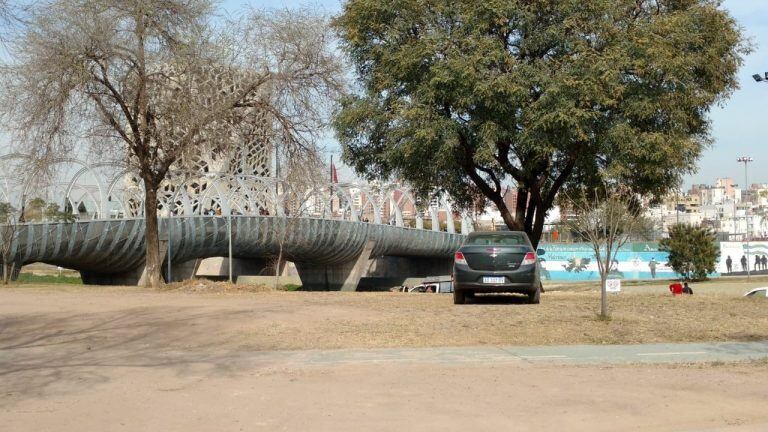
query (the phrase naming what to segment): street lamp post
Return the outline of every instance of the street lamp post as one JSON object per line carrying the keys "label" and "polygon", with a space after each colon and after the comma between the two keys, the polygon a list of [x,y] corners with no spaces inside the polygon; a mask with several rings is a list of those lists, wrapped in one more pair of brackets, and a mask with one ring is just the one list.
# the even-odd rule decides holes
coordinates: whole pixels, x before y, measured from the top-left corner
{"label": "street lamp post", "polygon": [[[733,215],[732,219],[733,223],[733,239],[734,241],[737,237],[738,231],[737,225],[736,227],[737,215],[737,205],[735,196],[736,196],[735,192],[734,190],[732,199],[733,203]],[[739,186],[736,184],[731,184],[729,187],[734,188]]]}
{"label": "street lamp post", "polygon": [[[750,237],[751,235],[749,227],[749,211],[752,203],[747,203],[745,210],[746,232],[746,253],[747,263],[746,267],[748,279],[751,277],[750,266]],[[745,176],[745,194],[747,194],[749,190],[748,173],[748,163],[753,162],[753,158],[746,156],[742,156],[737,159],[738,162],[744,164]]]}
{"label": "street lamp post", "polygon": [[[758,83],[768,83],[768,72],[763,72],[765,73],[761,76],[760,74],[754,74],[753,76],[754,80]],[[745,165],[745,177],[746,175],[746,169],[747,163],[752,161],[752,159],[748,157],[749,161],[744,161]],[[749,249],[749,238],[748,236],[747,248]],[[748,210],[747,213],[748,215]],[[749,272],[748,275],[749,277]]]}

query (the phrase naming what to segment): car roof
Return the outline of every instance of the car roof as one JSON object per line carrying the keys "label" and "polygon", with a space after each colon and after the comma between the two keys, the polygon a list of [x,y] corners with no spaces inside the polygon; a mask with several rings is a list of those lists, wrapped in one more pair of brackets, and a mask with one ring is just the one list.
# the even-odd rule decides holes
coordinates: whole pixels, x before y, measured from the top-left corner
{"label": "car roof", "polygon": [[760,288],[755,288],[747,292],[745,295],[748,295],[754,292],[763,291],[768,290],[768,287],[758,287]]}

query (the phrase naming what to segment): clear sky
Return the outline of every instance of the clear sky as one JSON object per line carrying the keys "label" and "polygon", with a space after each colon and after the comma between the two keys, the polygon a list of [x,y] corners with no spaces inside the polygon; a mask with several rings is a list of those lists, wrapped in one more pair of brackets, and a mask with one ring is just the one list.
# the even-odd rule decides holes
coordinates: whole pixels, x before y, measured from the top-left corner
{"label": "clear sky", "polygon": [[707,151],[699,163],[699,173],[691,179],[696,183],[709,183],[718,177],[733,176],[739,184],[743,184],[743,170],[734,159],[741,154],[752,156],[756,161],[750,166],[750,183],[755,182],[768,183],[768,83],[757,83],[752,79],[752,74],[768,72],[768,3],[764,0],[726,0],[723,4],[732,14],[743,28],[746,35],[751,38],[755,46],[754,52],[745,59],[745,63],[739,75],[741,89],[737,90],[725,105],[712,111],[714,147]]}

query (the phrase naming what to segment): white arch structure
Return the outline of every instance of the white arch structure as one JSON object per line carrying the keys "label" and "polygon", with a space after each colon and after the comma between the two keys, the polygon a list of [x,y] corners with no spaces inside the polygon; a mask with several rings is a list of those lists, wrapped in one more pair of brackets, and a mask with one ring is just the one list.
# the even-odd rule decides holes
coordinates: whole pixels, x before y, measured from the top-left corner
{"label": "white arch structure", "polygon": [[[315,184],[310,187],[298,187],[280,179],[241,174],[205,173],[182,171],[172,171],[158,193],[158,211],[161,216],[201,216],[211,211],[223,215],[237,215],[302,217],[382,224],[406,227],[406,215],[409,211],[417,229],[423,229],[425,216],[431,220],[432,231],[440,231],[440,212],[444,213],[447,233],[456,233],[453,205],[446,196],[439,197],[436,204],[421,205],[408,188],[394,183],[381,184],[333,183]],[[78,219],[106,219],[139,218],[144,215],[143,186],[135,173],[116,162],[100,162],[91,164],[75,158],[59,158],[50,163],[54,165],[69,165],[78,167],[64,179],[64,197],[75,213],[82,204],[87,210],[85,214],[78,214]],[[38,172],[33,170],[19,179],[22,196],[30,197],[30,188]],[[26,154],[14,153],[0,157],[0,164],[11,161],[28,162],[32,159]],[[460,233],[466,234],[472,231],[473,223],[466,212],[461,212]],[[9,201],[14,192],[0,184],[0,199]],[[90,183],[82,184],[87,179]]]}

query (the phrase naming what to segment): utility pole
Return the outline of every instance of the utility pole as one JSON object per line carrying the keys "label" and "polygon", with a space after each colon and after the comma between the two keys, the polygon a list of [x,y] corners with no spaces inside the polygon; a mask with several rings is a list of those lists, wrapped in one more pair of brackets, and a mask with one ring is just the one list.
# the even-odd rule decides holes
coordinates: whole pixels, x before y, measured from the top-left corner
{"label": "utility pole", "polygon": [[[733,233],[734,235],[733,240],[737,239],[736,238],[737,230],[736,224],[737,216],[737,205],[735,197],[735,192],[734,190],[732,201],[733,199],[733,215],[732,219],[733,223]],[[731,188],[739,187],[738,186],[737,184],[732,184]]]}
{"label": "utility pole", "polygon": [[[746,212],[747,218],[747,262],[748,260],[747,267],[749,270],[749,243],[750,239],[749,226],[749,210],[750,204],[747,208]],[[768,83],[768,72],[764,72],[763,75],[757,74],[753,74],[753,79],[758,83]],[[745,167],[745,180],[747,180],[747,164],[754,160],[750,157],[741,157],[737,160],[740,162],[743,162]],[[748,190],[749,186],[748,180],[745,186],[746,190]],[[750,275],[750,273],[748,269],[748,279]]]}
{"label": "utility pole", "polygon": [[[750,211],[751,203],[747,203],[745,210],[746,234],[746,255],[747,263],[746,268],[748,279],[752,278],[751,277],[750,266],[750,239],[751,235],[749,225],[749,216]],[[746,156],[742,156],[737,159],[737,162],[744,164],[745,180],[745,195],[749,192],[748,171],[748,163],[753,162],[753,158]]]}
{"label": "utility pole", "polygon": [[334,168],[333,159],[333,154],[331,154],[330,157],[330,163],[329,174],[330,186],[329,190],[330,196],[330,217],[333,218],[334,211],[333,200],[334,195],[332,194],[334,193],[333,188],[334,179],[333,172]]}
{"label": "utility pole", "polygon": [[280,190],[280,163],[279,146],[279,142],[275,142],[275,206],[273,214],[275,217],[281,214],[278,208],[282,203],[279,198]]}
{"label": "utility pole", "polygon": [[233,283],[233,258],[232,235],[232,224],[231,209],[227,217],[228,239],[228,279],[229,283]]}
{"label": "utility pole", "polygon": [[167,283],[172,283],[172,267],[171,263],[172,255],[172,214],[170,214],[167,220],[168,236],[167,251],[168,249],[167,258],[167,277],[168,275]]}

